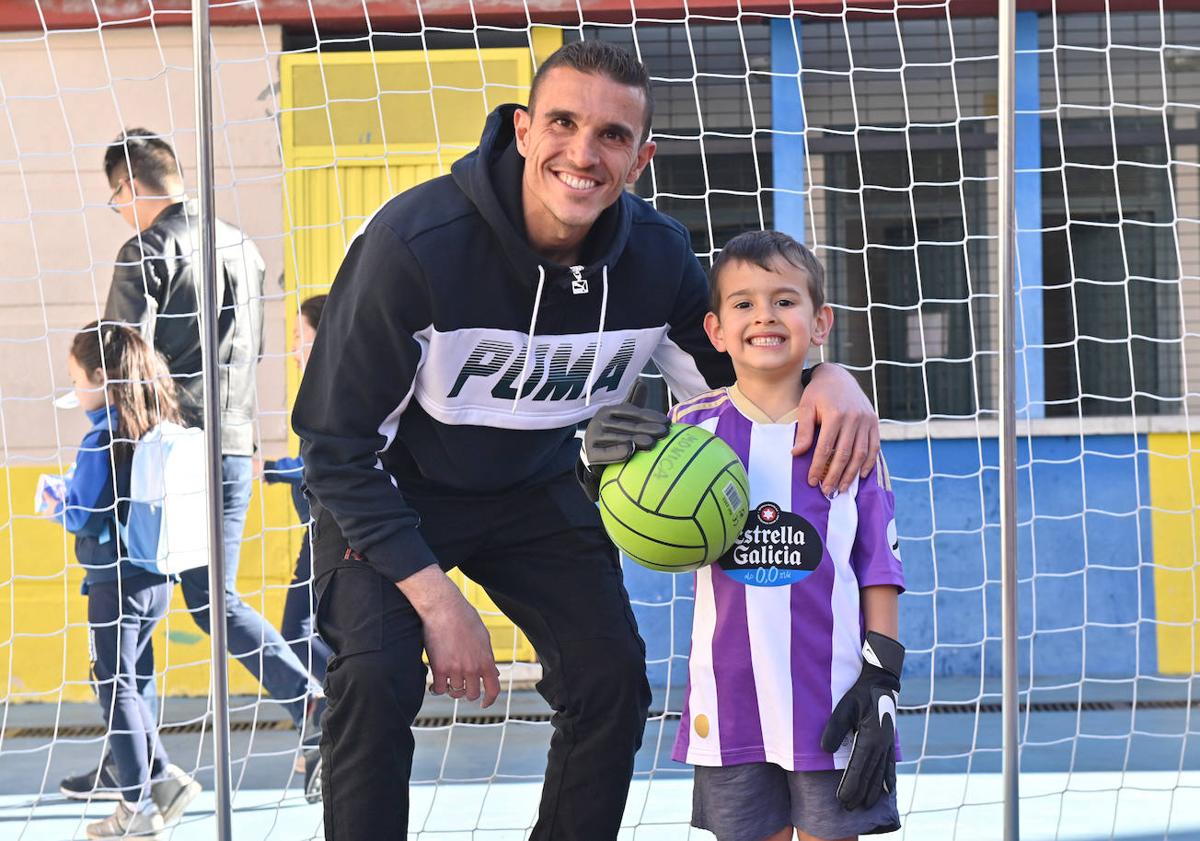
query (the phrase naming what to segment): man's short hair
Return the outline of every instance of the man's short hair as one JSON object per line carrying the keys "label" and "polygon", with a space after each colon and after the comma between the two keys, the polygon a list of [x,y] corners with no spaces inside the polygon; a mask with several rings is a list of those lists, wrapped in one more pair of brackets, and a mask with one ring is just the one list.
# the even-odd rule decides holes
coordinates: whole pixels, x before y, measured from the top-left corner
{"label": "man's short hair", "polygon": [[169,181],[180,178],[178,162],[172,147],[158,135],[145,128],[130,128],[119,134],[107,148],[104,160],[105,175],[111,186],[117,178],[126,177],[137,179],[141,184],[165,197],[172,192]]}
{"label": "man's short hair", "polygon": [[539,85],[547,73],[557,67],[567,67],[583,73],[603,76],[623,85],[639,88],[643,93],[646,104],[641,141],[649,137],[654,108],[649,75],[644,65],[623,48],[608,42],[599,40],[582,40],[564,45],[548,57],[537,70],[531,85],[528,110],[533,113]]}
{"label": "man's short hair", "polygon": [[720,252],[710,271],[710,307],[712,312],[718,313],[721,298],[719,287],[720,273],[731,263],[739,262],[752,264],[767,271],[775,272],[777,268],[776,261],[781,259],[806,273],[808,280],[808,290],[814,311],[825,305],[825,270],[823,265],[810,249],[783,232],[769,230],[746,232],[729,241]]}

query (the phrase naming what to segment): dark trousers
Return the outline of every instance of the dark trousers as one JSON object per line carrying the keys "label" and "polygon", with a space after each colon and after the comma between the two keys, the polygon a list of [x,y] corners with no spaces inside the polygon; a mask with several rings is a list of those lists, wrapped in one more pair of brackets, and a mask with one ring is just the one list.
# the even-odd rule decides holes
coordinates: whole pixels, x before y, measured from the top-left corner
{"label": "dark trousers", "polygon": [[315,630],[316,589],[312,580],[311,557],[311,541],[306,528],[302,546],[297,558],[294,575],[286,595],[280,632],[299,660],[317,680],[324,681],[327,663],[333,652]]}
{"label": "dark trousers", "polygon": [[[552,736],[538,820],[531,835],[532,841],[610,841],[616,838],[651,697],[645,670],[645,652],[623,583],[618,558],[603,530],[596,510],[569,476],[540,487],[494,497],[407,497],[422,516],[421,532],[445,567],[459,566],[532,641],[544,670],[538,690],[554,710]],[[335,653],[328,666],[325,689],[328,707],[322,719],[323,792],[327,841],[401,841],[407,837],[409,791],[414,741],[410,728],[426,694],[421,620],[398,589],[363,562],[348,567],[343,559],[347,545],[329,513],[319,510],[314,541],[319,592],[318,628]]]}
{"label": "dark trousers", "polygon": [[[225,556],[225,588],[228,650],[288,712],[297,726],[302,726],[310,681],[308,672],[277,630],[252,608],[241,600],[236,588],[241,541],[251,492],[252,466],[250,456],[222,456],[224,518],[223,537]],[[194,621],[205,633],[209,633],[209,607],[210,596],[207,566],[182,572],[181,587],[185,602]]]}
{"label": "dark trousers", "polygon": [[160,576],[144,574],[117,581],[88,584],[88,618],[92,649],[92,676],[108,730],[108,745],[124,799],[134,805],[149,795],[150,780],[162,775],[169,759],[158,736],[155,715],[143,695],[145,684],[153,684],[153,658],[144,656],[150,649],[152,631],[168,610],[172,585]]}

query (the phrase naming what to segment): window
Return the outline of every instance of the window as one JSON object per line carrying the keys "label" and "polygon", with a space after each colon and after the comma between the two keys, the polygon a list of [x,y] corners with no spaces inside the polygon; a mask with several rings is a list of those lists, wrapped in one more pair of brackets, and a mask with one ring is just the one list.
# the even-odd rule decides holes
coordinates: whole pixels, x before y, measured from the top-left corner
{"label": "window", "polygon": [[658,146],[654,161],[635,187],[638,195],[654,199],[657,209],[681,221],[691,232],[693,247],[705,265],[727,241],[741,232],[773,227],[771,158],[768,130],[771,124],[770,29],[766,23],[744,22],[740,24],[637,24],[634,30],[624,27],[588,27],[585,36],[614,41],[639,56],[650,72],[655,103],[654,134]]}
{"label": "window", "polygon": [[[982,182],[962,182],[959,173],[959,152],[955,149],[917,151],[839,152],[825,155],[826,179],[832,193],[826,204],[828,248],[825,253],[830,298],[837,309],[831,357],[851,367],[866,392],[876,398],[881,417],[896,420],[969,417],[993,403],[981,384],[990,381],[983,353],[988,300],[982,292],[986,271],[986,243],[982,237],[968,238],[968,219],[981,219],[986,211]],[[984,153],[977,151],[960,156],[970,175],[983,171]]]}
{"label": "window", "polygon": [[[826,264],[830,299],[837,313],[828,356],[853,370],[883,418],[902,421],[970,417],[993,407],[995,337],[988,240],[987,148],[993,147],[996,23],[978,19],[893,21],[889,20],[803,23],[804,88],[808,152],[813,161],[812,203],[817,252]],[[920,54],[919,65],[905,58]]]}
{"label": "window", "polygon": [[[1193,43],[1200,34],[1200,15],[1112,14],[1107,22],[1096,16],[1074,15],[1041,19],[1040,47],[1050,49],[1041,60],[1041,105],[1054,111],[1042,120],[1042,223],[1046,416],[1079,416],[1177,413],[1181,411],[1183,344],[1177,216],[1192,216],[1198,197],[1175,181],[1180,142],[1197,143],[1194,117],[1170,104],[1200,102],[1200,80],[1195,72],[1170,72],[1164,88],[1162,43]],[[1175,57],[1169,48],[1167,66],[1179,71]]]}

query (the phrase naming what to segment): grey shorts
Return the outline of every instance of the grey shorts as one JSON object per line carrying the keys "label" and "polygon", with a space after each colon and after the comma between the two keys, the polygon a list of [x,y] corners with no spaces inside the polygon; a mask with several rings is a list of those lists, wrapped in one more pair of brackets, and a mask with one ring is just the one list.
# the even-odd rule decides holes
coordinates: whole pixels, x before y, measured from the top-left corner
{"label": "grey shorts", "polygon": [[692,826],[712,832],[719,841],[761,841],[790,825],[820,839],[841,839],[854,836],[889,832],[899,829],[900,823],[895,792],[889,792],[869,809],[846,810],[836,798],[836,792],[842,775],[842,771],[809,771],[791,772],[771,763],[753,763],[724,767],[695,767]]}

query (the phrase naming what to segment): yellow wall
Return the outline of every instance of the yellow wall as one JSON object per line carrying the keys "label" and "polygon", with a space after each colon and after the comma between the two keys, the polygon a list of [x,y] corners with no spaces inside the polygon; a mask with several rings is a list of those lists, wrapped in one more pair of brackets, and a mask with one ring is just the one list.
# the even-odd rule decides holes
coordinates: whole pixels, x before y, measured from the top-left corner
{"label": "yellow wall", "polygon": [[[374,211],[396,193],[448,172],[452,163],[476,147],[487,114],[501,103],[526,102],[533,72],[529,49],[509,49],[366,52],[290,55],[281,60],[282,135],[286,173],[285,218],[291,230],[285,246],[285,285],[287,333],[292,335],[301,300],[328,290],[356,231]],[[531,645],[500,612],[481,589],[454,573],[455,579],[481,614],[491,634],[497,661],[532,661],[535,656]],[[561,45],[561,31],[534,27],[531,38],[534,54],[540,61]],[[289,406],[299,386],[299,370],[288,366]],[[293,433],[290,439],[294,451],[297,445]]]}
{"label": "yellow wall", "polygon": [[[40,468],[11,468],[0,471],[0,512],[7,512],[8,519],[0,525],[0,699],[15,701],[88,701],[94,697],[88,683],[89,661],[85,597],[79,593],[83,574],[73,555],[73,538],[59,526],[33,514],[33,499]],[[257,486],[249,508],[239,570],[239,586],[244,600],[265,615],[277,628],[282,618],[283,603],[302,535],[286,486]],[[169,695],[204,695],[209,690],[209,639],[193,622],[176,587],[169,616],[160,624],[154,641],[160,690]],[[230,668],[231,693],[255,694],[259,684],[236,662]]]}
{"label": "yellow wall", "polygon": [[[328,289],[350,238],[368,215],[394,193],[448,170],[451,163],[475,146],[487,112],[501,102],[525,101],[533,69],[528,48],[512,50],[349,53],[284,57],[280,66],[286,177],[281,221],[272,229],[273,214],[238,221],[245,229],[288,230],[284,246],[286,327],[290,337],[300,299]],[[0,701],[90,701],[85,598],[78,592],[82,574],[73,557],[73,538],[32,512],[37,474],[56,470],[48,466],[0,469]],[[244,599],[278,626],[301,535],[286,487],[254,488],[241,556],[239,586]],[[209,638],[193,624],[177,590],[169,617],[161,624],[155,639],[160,689],[169,695],[203,695],[208,689]],[[529,644],[472,584],[460,581],[485,618],[498,660],[532,660]],[[536,27],[531,30],[532,52],[540,61],[561,44],[561,31]],[[231,692],[257,693],[260,687],[240,665],[230,667]],[[286,365],[288,405],[298,386],[297,368]],[[253,150],[273,148],[256,138]]]}
{"label": "yellow wall", "polygon": [[1200,671],[1200,571],[1198,549],[1200,545],[1200,518],[1196,515],[1200,502],[1200,435],[1194,440],[1189,432],[1147,435],[1148,441],[1152,512],[1155,607],[1159,672],[1167,674],[1190,674]]}

